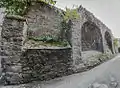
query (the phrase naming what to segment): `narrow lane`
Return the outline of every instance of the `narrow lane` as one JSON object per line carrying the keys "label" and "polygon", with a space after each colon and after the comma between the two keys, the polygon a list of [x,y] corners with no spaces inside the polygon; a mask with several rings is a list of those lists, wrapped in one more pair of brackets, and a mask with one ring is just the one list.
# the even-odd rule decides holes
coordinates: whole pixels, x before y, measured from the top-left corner
{"label": "narrow lane", "polygon": [[[91,70],[83,73],[76,74],[69,76],[59,79],[52,81],[47,82],[49,83],[44,83],[42,84],[42,88],[87,88],[92,84],[97,83],[95,82],[99,83],[103,83],[109,85],[112,79],[115,79],[119,84],[120,82],[120,55],[117,56],[113,59],[100,65],[101,66],[98,66]],[[119,86],[118,88],[120,88]]]}
{"label": "narrow lane", "polygon": [[[114,88],[120,88],[119,84],[120,82],[120,54],[114,58],[113,59],[98,66],[89,71],[85,72],[72,75],[56,79],[46,82],[35,82],[27,84],[25,84],[17,86],[0,86],[0,88]],[[112,85],[115,85],[115,86],[111,86],[111,83],[113,80],[115,83],[112,83]],[[96,87],[92,87],[91,86],[92,84],[96,86]],[[99,84],[101,84],[101,87],[97,87]],[[117,87],[116,86],[116,82],[117,83]]]}

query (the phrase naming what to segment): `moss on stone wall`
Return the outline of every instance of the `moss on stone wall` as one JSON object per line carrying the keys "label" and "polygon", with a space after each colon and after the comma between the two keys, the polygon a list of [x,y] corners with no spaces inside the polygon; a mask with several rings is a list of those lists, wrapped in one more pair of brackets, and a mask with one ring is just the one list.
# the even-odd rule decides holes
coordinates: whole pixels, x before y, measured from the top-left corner
{"label": "moss on stone wall", "polygon": [[54,42],[56,41],[50,42],[37,41],[30,39],[25,43],[25,47],[40,47],[38,48],[43,47],[69,47],[69,43],[66,41],[60,41]]}

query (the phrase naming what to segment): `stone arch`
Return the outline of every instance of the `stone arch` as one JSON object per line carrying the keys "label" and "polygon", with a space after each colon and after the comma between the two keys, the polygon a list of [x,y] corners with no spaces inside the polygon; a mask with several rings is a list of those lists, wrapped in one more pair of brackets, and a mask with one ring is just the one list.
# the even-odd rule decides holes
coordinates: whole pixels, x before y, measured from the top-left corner
{"label": "stone arch", "polygon": [[81,30],[81,34],[82,46],[82,51],[95,50],[103,52],[101,51],[103,51],[102,36],[100,29],[96,26],[97,25],[92,22],[87,21],[87,22],[84,23]]}
{"label": "stone arch", "polygon": [[105,37],[104,35],[106,41],[107,47],[108,45],[108,49],[110,49],[110,50],[113,54],[113,49],[112,42],[112,38],[109,32],[107,30],[105,33]]}

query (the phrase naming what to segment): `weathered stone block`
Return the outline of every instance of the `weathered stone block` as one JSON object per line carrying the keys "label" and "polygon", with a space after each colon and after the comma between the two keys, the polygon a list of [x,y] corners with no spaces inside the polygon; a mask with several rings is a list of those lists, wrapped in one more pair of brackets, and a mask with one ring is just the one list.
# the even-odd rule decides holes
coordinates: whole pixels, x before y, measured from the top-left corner
{"label": "weathered stone block", "polygon": [[12,84],[20,84],[22,81],[22,75],[21,75],[18,73],[11,72],[7,72],[5,77],[6,79],[6,84],[9,84],[7,85]]}
{"label": "weathered stone block", "polygon": [[22,72],[21,68],[22,66],[17,65],[13,65],[9,66],[11,65],[6,65],[5,71],[6,70],[8,72],[18,73]]}

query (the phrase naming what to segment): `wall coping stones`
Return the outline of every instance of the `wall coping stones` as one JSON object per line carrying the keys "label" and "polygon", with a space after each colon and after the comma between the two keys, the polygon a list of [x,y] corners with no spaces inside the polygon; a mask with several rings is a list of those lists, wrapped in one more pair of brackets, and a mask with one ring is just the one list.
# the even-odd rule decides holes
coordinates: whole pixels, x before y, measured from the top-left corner
{"label": "wall coping stones", "polygon": [[57,50],[64,49],[71,49],[71,47],[67,46],[69,47],[33,47],[29,48],[23,47],[24,50],[34,50],[38,49],[39,50],[44,50],[42,49],[47,50],[52,50],[57,49],[55,50],[59,49]]}
{"label": "wall coping stones", "polygon": [[13,19],[17,20],[26,21],[26,18],[23,17],[18,15],[6,15],[5,17],[9,19]]}

